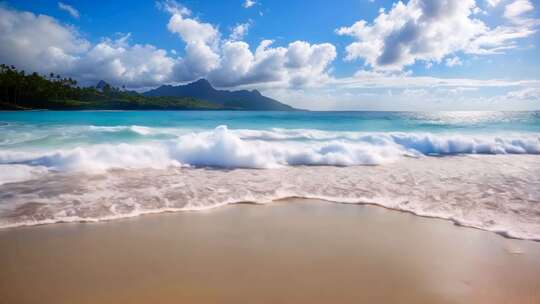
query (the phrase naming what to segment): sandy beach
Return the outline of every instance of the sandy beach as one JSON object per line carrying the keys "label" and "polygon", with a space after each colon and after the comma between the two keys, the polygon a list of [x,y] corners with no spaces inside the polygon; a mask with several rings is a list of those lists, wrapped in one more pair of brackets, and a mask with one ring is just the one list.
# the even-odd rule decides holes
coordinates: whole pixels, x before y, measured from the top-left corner
{"label": "sandy beach", "polygon": [[540,0],[406,0],[281,1],[250,0],[222,1],[147,0],[137,1],[34,1],[0,0],[0,304],[471,304],[540,304]]}
{"label": "sandy beach", "polygon": [[540,243],[505,238],[491,232],[455,226],[450,221],[426,218],[373,206],[339,204],[313,200],[291,199],[267,205],[238,204],[206,211],[161,214],[101,223],[72,223],[5,229],[0,231],[0,303],[284,303],[540,303]]}

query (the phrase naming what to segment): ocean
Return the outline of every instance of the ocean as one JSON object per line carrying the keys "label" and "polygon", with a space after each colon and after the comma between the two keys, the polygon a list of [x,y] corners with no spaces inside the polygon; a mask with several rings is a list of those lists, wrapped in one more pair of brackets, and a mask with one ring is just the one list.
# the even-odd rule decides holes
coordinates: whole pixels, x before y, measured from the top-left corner
{"label": "ocean", "polygon": [[511,237],[540,240],[540,112],[266,112],[232,111],[29,111],[25,112],[0,112],[0,228],[61,222],[110,220],[150,213],[207,209],[240,202],[265,203],[288,197],[319,198],[338,203],[373,204],[426,216],[448,219],[458,224],[489,230]]}

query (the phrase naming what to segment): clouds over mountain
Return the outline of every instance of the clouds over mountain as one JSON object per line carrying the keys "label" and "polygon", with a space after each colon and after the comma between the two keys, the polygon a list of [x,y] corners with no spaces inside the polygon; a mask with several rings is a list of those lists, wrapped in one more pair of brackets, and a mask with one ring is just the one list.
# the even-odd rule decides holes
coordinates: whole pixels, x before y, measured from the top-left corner
{"label": "clouds over mountain", "polygon": [[68,73],[78,75],[79,78],[92,84],[101,79],[105,80],[118,85],[127,85],[133,87],[146,87],[169,81],[175,63],[175,59],[169,57],[166,51],[151,45],[129,44],[129,34],[121,37],[115,40],[105,39],[92,47],[77,60],[76,64]]}
{"label": "clouds over mountain", "polygon": [[272,47],[273,41],[269,40],[263,40],[253,53],[246,42],[238,41],[246,34],[248,25],[244,24],[236,27],[230,40],[223,40],[220,33],[214,26],[191,17],[190,11],[171,2],[162,5],[171,15],[168,28],[171,32],[177,33],[185,43],[185,57],[180,59],[175,68],[175,75],[177,80],[191,80],[201,77],[208,77],[212,83],[218,86],[232,86],[270,82],[282,87],[299,87],[316,84],[328,78],[327,71],[328,66],[336,58],[336,50],[334,46],[328,43],[316,44],[300,41],[296,41],[285,47]]}
{"label": "clouds over mountain", "polygon": [[145,87],[170,82],[180,82],[191,81],[201,77],[209,78],[216,86],[233,86],[264,83],[282,87],[301,87],[316,84],[328,78],[328,67],[336,56],[335,47],[328,43],[316,44],[300,41],[294,42],[285,47],[273,47],[271,40],[264,40],[252,51],[247,43],[240,40],[248,32],[245,25],[241,32],[237,29],[233,39],[224,39],[216,26],[199,20],[187,9],[173,2],[165,2],[158,6],[171,15],[166,29],[178,36],[185,45],[183,56],[179,57],[169,53],[165,50],[149,44],[130,44],[128,34],[115,39],[107,38],[96,44],[89,43],[75,28],[60,23],[52,17],[0,7],[0,56],[3,61],[31,71],[60,73],[90,83],[103,79],[114,84],[132,87]]}
{"label": "clouds over mountain", "polygon": [[[251,39],[254,33],[260,33],[267,16],[261,17],[236,5],[236,9],[242,12],[237,19],[227,20],[229,26],[208,22],[187,8],[173,1],[160,2],[156,5],[165,18],[162,22],[163,36],[173,40],[178,51],[169,51],[156,45],[132,42],[129,34],[116,34],[91,42],[85,32],[49,16],[22,11],[0,4],[0,62],[14,65],[21,69],[43,73],[52,72],[75,78],[85,85],[93,84],[102,79],[117,86],[125,85],[129,88],[146,88],[168,83],[188,82],[204,77],[217,87],[237,87],[256,88],[301,108],[318,108],[312,104],[326,95],[328,101],[349,99],[351,106],[357,101],[368,100],[375,105],[396,100],[396,90],[415,89],[414,93],[429,92],[421,97],[424,102],[428,95],[438,94],[452,102],[456,100],[455,95],[442,95],[437,89],[471,95],[501,95],[500,100],[515,100],[538,101],[538,81],[527,81],[512,74],[516,81],[491,79],[491,74],[482,75],[483,80],[473,79],[477,74],[474,69],[476,62],[483,64],[512,49],[519,49],[506,56],[499,56],[507,64],[519,65],[523,49],[536,47],[536,33],[540,23],[534,0],[411,0],[407,2],[398,1],[388,9],[380,9],[372,20],[361,20],[349,26],[338,28],[330,43],[296,40],[297,36],[311,37],[300,30],[290,29],[291,36],[284,38],[276,34],[275,40],[258,37]],[[455,79],[437,77],[443,69],[453,69]],[[477,91],[453,91],[455,87],[479,87]],[[344,42],[345,48],[338,53],[345,61],[337,61],[338,51],[335,46]],[[323,30],[331,34],[339,20]],[[409,91],[402,98],[420,98]],[[71,22],[85,22],[70,17],[61,12]],[[431,71],[423,67],[436,66]],[[530,71],[534,66],[523,67]]]}

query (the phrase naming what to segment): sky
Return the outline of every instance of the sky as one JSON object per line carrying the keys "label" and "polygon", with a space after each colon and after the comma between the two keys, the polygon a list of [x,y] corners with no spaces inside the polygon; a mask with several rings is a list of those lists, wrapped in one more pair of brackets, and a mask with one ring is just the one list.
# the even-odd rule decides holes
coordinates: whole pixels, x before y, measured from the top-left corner
{"label": "sky", "polygon": [[400,1],[365,0],[286,0],[238,0],[220,1],[198,0],[170,1],[53,1],[0,1],[0,62],[13,65],[28,72],[55,73],[75,78],[83,85],[93,85],[100,80],[139,91],[143,91],[164,84],[183,84],[205,77],[218,89],[258,89],[264,94],[299,108],[321,110],[540,110],[540,17],[539,0],[422,0]]}

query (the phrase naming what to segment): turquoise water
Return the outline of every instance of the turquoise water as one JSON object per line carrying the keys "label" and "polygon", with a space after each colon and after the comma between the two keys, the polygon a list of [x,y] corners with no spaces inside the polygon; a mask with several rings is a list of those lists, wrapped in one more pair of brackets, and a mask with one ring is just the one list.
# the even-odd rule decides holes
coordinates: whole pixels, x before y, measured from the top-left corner
{"label": "turquoise water", "polygon": [[[24,164],[60,169],[72,161],[74,168],[81,158],[102,162],[108,159],[105,155],[117,152],[132,156],[132,163],[124,165],[129,166],[152,156],[156,158],[147,160],[149,164],[163,165],[180,163],[185,165],[231,167],[271,167],[277,165],[300,165],[304,164],[349,165],[374,164],[384,163],[385,159],[400,156],[463,154],[540,154],[540,112],[251,112],[229,111],[30,111],[26,112],[0,112],[0,164]],[[115,166],[114,157],[110,166]]]}
{"label": "turquoise water", "polygon": [[124,126],[135,125],[153,127],[169,127],[203,129],[214,128],[219,125],[226,125],[231,129],[266,129],[275,128],[298,129],[313,129],[329,131],[395,132],[491,132],[496,131],[540,132],[540,112],[492,112],[488,111],[478,112],[471,111],[455,112],[292,112],[220,111],[68,111],[30,111],[28,112],[0,112],[0,124],[12,124],[42,127],[64,125]]}

